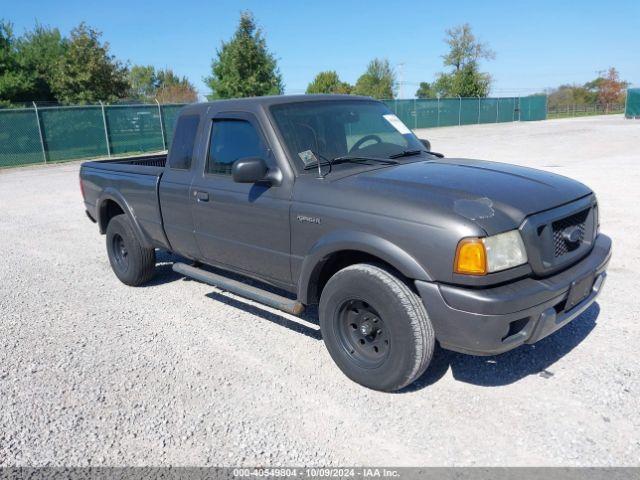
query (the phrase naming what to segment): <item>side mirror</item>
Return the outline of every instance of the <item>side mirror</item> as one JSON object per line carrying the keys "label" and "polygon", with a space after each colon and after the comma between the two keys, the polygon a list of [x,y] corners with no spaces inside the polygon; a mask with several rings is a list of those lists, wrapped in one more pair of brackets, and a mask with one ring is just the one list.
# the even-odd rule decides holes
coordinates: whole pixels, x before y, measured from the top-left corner
{"label": "side mirror", "polygon": [[255,183],[260,181],[267,180],[268,167],[264,159],[257,157],[248,157],[237,160],[233,163],[232,170],[232,176],[234,181],[238,183]]}
{"label": "side mirror", "polygon": [[427,151],[431,151],[431,144],[429,140],[424,139],[420,139],[421,143],[423,144]]}

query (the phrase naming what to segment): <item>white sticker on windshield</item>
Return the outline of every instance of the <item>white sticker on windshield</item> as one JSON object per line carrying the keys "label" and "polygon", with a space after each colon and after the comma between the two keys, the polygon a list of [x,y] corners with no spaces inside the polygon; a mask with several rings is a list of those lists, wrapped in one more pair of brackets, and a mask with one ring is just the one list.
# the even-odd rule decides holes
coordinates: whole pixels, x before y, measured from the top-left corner
{"label": "white sticker on windshield", "polygon": [[307,151],[299,152],[298,155],[306,166],[307,166],[311,164],[318,163],[318,161],[316,157],[312,151],[310,150],[305,150]]}
{"label": "white sticker on windshield", "polygon": [[403,135],[411,133],[410,129],[394,114],[387,114],[383,116],[397,131]]}

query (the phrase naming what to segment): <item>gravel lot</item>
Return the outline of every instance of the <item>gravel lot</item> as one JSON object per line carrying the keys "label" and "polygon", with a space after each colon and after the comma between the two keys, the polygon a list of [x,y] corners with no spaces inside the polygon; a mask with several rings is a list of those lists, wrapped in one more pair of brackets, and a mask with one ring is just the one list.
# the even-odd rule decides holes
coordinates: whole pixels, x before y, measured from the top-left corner
{"label": "gravel lot", "polygon": [[182,278],[170,271],[171,256],[160,254],[159,276],[147,287],[131,288],[119,283],[109,268],[103,239],[84,215],[78,185],[78,163],[0,171],[0,414],[0,465],[411,465],[638,465],[640,461],[640,302],[637,289],[640,254],[636,238],[640,221],[640,123],[611,116],[524,123],[445,128],[419,132],[431,140],[434,150],[453,156],[475,157],[528,165],[574,177],[591,186],[600,197],[602,230],[613,237],[615,250],[605,291],[597,303],[574,322],[542,342],[495,357],[472,357],[440,350],[432,366],[418,382],[400,394],[376,393],[352,383],[335,367],[323,345],[312,313],[301,320]]}

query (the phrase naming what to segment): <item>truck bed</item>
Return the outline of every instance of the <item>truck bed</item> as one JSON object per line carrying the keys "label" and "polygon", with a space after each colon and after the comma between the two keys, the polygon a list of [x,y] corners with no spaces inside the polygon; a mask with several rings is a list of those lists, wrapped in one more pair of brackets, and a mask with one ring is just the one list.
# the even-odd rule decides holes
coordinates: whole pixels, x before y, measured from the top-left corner
{"label": "truck bed", "polygon": [[81,165],[80,178],[83,187],[85,207],[90,217],[96,220],[100,218],[99,205],[107,199],[112,199],[136,218],[141,230],[141,236],[146,239],[154,246],[168,248],[167,242],[162,225],[158,196],[158,187],[167,158],[167,153],[86,162]]}
{"label": "truck bed", "polygon": [[83,167],[122,172],[125,172],[159,176],[163,171],[168,156],[165,152],[160,154],[155,154],[138,156],[122,157],[124,158],[91,161],[83,163]]}

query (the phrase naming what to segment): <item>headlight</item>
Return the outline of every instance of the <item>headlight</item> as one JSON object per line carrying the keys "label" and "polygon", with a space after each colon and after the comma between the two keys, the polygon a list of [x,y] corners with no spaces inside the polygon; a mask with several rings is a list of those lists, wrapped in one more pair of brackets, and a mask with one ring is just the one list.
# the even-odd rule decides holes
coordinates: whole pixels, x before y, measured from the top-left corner
{"label": "headlight", "polygon": [[527,263],[527,255],[519,230],[514,230],[505,233],[483,238],[466,238],[460,241],[457,247],[454,265],[454,272],[471,275],[482,275],[503,270]]}

